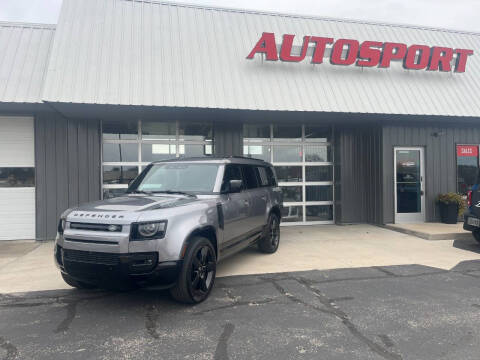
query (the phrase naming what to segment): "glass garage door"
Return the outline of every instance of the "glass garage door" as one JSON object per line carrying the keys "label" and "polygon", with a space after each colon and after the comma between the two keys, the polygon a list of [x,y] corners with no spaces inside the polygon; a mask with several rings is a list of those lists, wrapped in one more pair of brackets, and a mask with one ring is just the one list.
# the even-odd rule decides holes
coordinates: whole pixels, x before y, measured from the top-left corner
{"label": "glass garage door", "polygon": [[244,124],[244,156],[262,159],[272,163],[275,167],[279,183],[283,191],[284,201],[284,207],[282,220],[283,224],[334,224],[334,211],[333,206],[334,196],[333,183],[334,179],[332,145],[331,147],[332,131],[330,126],[297,125],[270,125]]}
{"label": "glass garage door", "polygon": [[102,137],[103,141],[102,162],[103,193],[104,199],[124,194],[130,181],[134,179],[142,170],[145,166],[154,161],[166,160],[175,158],[211,156],[213,152],[213,130],[212,123],[194,123],[136,120],[132,121],[102,121]]}

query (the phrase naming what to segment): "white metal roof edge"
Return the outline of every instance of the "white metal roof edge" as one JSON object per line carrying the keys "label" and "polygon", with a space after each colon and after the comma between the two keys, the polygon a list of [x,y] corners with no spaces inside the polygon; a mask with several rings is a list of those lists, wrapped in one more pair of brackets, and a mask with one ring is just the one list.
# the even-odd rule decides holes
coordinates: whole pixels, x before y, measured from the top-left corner
{"label": "white metal roof edge", "polygon": [[12,27],[31,28],[46,29],[55,30],[57,25],[53,24],[31,23],[25,22],[18,22],[0,21],[0,27]]}
{"label": "white metal roof edge", "polygon": [[405,28],[423,30],[435,31],[468,35],[480,36],[480,32],[471,31],[427,26],[401,23],[391,23],[368,20],[364,20],[344,18],[324,17],[316,15],[310,15],[271,11],[229,7],[194,4],[186,2],[185,3],[173,1],[155,0],[121,0],[119,1],[146,3],[199,9],[231,12],[252,14],[261,15],[286,17],[302,19],[317,20],[336,22],[343,22],[348,23],[372,25]]}

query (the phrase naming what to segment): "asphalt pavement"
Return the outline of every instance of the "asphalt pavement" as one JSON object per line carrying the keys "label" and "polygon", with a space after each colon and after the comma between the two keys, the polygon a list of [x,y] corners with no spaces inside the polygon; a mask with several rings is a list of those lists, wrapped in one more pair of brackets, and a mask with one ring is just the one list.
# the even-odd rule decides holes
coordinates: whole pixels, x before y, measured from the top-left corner
{"label": "asphalt pavement", "polygon": [[478,359],[480,352],[480,260],[464,261],[451,270],[417,265],[402,265],[225,277],[217,279],[216,287],[207,301],[197,306],[185,306],[173,302],[166,292],[147,290],[119,293],[100,291],[58,290],[0,295],[0,359],[242,359],[456,359]]}

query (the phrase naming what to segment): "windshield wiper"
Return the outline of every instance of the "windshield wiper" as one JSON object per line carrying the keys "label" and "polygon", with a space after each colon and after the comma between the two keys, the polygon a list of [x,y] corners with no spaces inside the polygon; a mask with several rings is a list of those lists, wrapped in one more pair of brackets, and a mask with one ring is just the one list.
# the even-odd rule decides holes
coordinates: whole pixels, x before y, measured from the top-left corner
{"label": "windshield wiper", "polygon": [[168,194],[174,194],[183,195],[191,197],[196,197],[195,195],[190,193],[181,191],[166,190],[164,191],[152,191],[152,193],[157,194],[155,193]]}

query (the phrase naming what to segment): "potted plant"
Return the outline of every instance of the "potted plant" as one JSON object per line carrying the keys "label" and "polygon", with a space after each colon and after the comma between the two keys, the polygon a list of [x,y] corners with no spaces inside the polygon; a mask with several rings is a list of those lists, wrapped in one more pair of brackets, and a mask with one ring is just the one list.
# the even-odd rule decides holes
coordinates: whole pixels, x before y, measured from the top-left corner
{"label": "potted plant", "polygon": [[465,210],[466,206],[464,198],[459,194],[450,192],[452,193],[439,194],[437,199],[440,209],[441,222],[449,224],[456,224],[459,216],[461,216]]}

